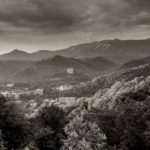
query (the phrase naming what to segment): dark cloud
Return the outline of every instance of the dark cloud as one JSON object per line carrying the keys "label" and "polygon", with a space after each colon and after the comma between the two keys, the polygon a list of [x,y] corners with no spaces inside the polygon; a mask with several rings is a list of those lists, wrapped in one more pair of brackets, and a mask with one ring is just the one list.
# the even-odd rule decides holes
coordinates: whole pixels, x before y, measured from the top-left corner
{"label": "dark cloud", "polygon": [[121,25],[123,26],[127,24],[145,24],[149,24],[150,4],[150,0],[100,0],[102,1],[96,0],[60,0],[18,0],[20,1],[14,0],[1,0],[2,5],[0,7],[0,21],[10,25],[10,26],[30,29],[34,31],[51,33],[68,32],[66,31],[83,30],[90,29],[95,30],[106,27],[106,26],[111,27],[117,27]]}
{"label": "dark cloud", "polygon": [[[99,36],[104,37],[111,35],[111,37],[118,35],[122,36],[127,33],[131,34],[132,31],[136,32],[142,29],[143,35],[148,28],[150,24],[150,0],[0,0],[0,31],[1,35],[10,37],[11,39],[12,33],[14,38],[17,40],[17,37],[22,38],[26,36],[30,37],[30,39],[37,36],[48,36],[49,40],[53,36],[64,37],[64,40],[68,38],[72,39],[84,38],[85,37],[95,39]],[[82,39],[78,41],[83,41]]]}
{"label": "dark cloud", "polygon": [[[3,4],[0,8],[0,21],[9,24],[13,26],[27,28],[34,30],[43,30],[54,32],[62,32],[66,29],[68,29],[68,30],[72,27],[76,26],[76,24],[80,24],[82,20],[82,13],[81,15],[83,9],[80,8],[75,9],[77,7],[73,5],[74,1],[70,0],[71,1],[65,0],[62,2],[59,0],[31,0],[23,0],[17,1],[11,2],[13,1],[7,0],[4,4],[3,1],[5,0],[1,0],[1,4],[2,2]],[[79,9],[80,9],[82,10],[78,12]]]}

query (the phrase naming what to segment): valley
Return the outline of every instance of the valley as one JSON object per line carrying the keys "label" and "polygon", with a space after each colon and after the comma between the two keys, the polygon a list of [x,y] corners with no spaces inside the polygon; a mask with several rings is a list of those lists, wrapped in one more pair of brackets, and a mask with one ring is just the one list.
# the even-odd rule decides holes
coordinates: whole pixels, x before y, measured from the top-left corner
{"label": "valley", "polygon": [[[100,138],[104,143],[100,145],[106,146],[108,150],[113,150],[117,147],[118,150],[124,150],[124,146],[122,146],[122,142],[126,145],[132,141],[131,136],[138,143],[132,143],[130,147],[142,146],[147,148],[146,150],[149,148],[147,138],[150,136],[144,133],[149,133],[150,89],[150,60],[148,48],[143,45],[144,49],[136,51],[137,55],[134,54],[134,50],[129,53],[114,48],[114,45],[118,44],[126,49],[126,45],[122,44],[128,42],[134,45],[134,41],[126,41],[115,40],[111,41],[105,41],[105,44],[101,42],[79,45],[71,48],[72,52],[78,50],[81,57],[77,57],[75,53],[69,54],[64,56],[66,50],[55,52],[58,54],[53,56],[46,55],[54,52],[44,51],[36,52],[36,60],[31,60],[31,54],[16,50],[11,53],[13,54],[5,54],[3,58],[0,62],[0,105],[1,117],[6,116],[1,122],[11,126],[16,129],[21,128],[21,135],[19,132],[18,137],[26,136],[27,140],[23,139],[26,143],[21,150],[32,149],[34,147],[33,143],[37,143],[36,139],[46,138],[47,134],[51,136],[51,129],[55,134],[56,142],[63,139],[65,143],[61,144],[63,148],[74,145],[73,141],[76,140],[78,145],[78,140],[75,136],[79,136],[84,138],[89,136],[87,132],[90,132],[92,138],[87,140],[92,146],[92,142],[95,136],[95,131],[99,134]],[[144,127],[137,135],[135,131],[139,129],[139,124]],[[144,137],[144,141],[140,145],[138,139],[140,139]],[[95,53],[95,45],[96,49],[101,48]],[[51,137],[52,141],[56,144],[53,137]],[[6,126],[2,126],[3,132]],[[87,56],[88,51],[92,53]],[[84,135],[79,134],[86,131]],[[13,129],[8,133],[12,134]],[[141,55],[143,50],[145,55]],[[116,130],[120,131],[116,135]],[[15,147],[20,147],[18,143]],[[82,55],[80,52],[82,46]],[[85,130],[88,125],[88,131]],[[126,133],[129,136],[126,139]],[[118,54],[113,53],[111,52],[114,51]],[[45,140],[49,142],[49,138]],[[133,128],[131,123],[134,123]],[[113,49],[111,47],[113,42]],[[131,129],[128,126],[132,127]]]}
{"label": "valley", "polygon": [[150,0],[47,0],[0,0],[0,150],[150,150]]}

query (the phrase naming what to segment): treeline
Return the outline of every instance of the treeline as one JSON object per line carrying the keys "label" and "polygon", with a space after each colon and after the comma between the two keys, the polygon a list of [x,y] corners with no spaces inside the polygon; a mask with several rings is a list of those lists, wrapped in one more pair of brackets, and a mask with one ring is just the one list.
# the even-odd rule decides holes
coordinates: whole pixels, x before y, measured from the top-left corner
{"label": "treeline", "polygon": [[67,123],[67,119],[64,111],[58,107],[52,106],[48,108],[47,107],[40,111],[36,117],[31,119],[26,118],[25,115],[21,109],[13,103],[9,101],[7,101],[2,95],[0,98],[0,149],[3,150],[23,150],[28,147],[31,150],[59,150],[63,144],[63,140],[65,139],[66,135],[64,131],[65,124]]}

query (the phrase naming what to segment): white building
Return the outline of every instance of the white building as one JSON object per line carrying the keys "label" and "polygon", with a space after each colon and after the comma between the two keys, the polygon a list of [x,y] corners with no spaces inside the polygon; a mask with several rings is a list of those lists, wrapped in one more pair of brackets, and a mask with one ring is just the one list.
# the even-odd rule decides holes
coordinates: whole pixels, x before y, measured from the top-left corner
{"label": "white building", "polygon": [[67,68],[66,72],[67,70],[67,74],[73,75],[74,73],[74,68]]}
{"label": "white building", "polygon": [[11,92],[7,91],[4,91],[0,93],[5,97],[10,97],[11,96]]}
{"label": "white building", "polygon": [[6,87],[11,88],[15,85],[12,83],[9,84],[7,84]]}
{"label": "white building", "polygon": [[34,92],[34,94],[41,95],[43,95],[43,89],[36,89]]}
{"label": "white building", "polygon": [[62,85],[58,87],[56,87],[57,90],[62,91],[66,91],[72,89],[74,87],[71,85]]}

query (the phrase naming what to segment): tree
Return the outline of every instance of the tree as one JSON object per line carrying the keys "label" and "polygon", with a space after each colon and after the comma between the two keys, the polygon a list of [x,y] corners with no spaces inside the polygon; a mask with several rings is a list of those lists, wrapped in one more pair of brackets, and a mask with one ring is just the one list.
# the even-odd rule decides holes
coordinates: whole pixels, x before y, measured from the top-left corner
{"label": "tree", "polygon": [[66,115],[64,111],[60,108],[55,106],[49,106],[51,107],[46,107],[42,109],[39,113],[39,114],[36,119],[37,124],[38,122],[37,130],[39,130],[39,131],[35,133],[35,138],[34,142],[39,150],[59,150],[62,145],[63,145],[63,141],[65,138],[64,128],[66,123],[67,123]]}
{"label": "tree", "polygon": [[62,131],[66,123],[66,119],[67,121],[65,113],[66,112],[62,111],[64,110],[56,106],[53,105],[49,107],[45,107],[40,111],[38,117],[37,115],[37,119],[45,129],[46,128],[48,127],[55,131]]}
{"label": "tree", "polygon": [[52,129],[46,128],[42,128],[44,129],[41,129],[36,133],[35,138],[35,143],[39,150],[55,150],[56,148],[56,146],[54,140],[53,140],[55,136],[54,131],[50,130]]}
{"label": "tree", "polygon": [[147,149],[148,143],[149,142],[145,140],[149,138],[147,134],[147,138],[145,134],[145,133],[148,133],[149,129],[147,126],[147,124],[150,118],[150,111],[149,107],[150,105],[140,104],[134,105],[136,104],[131,105],[126,106],[125,110],[122,111],[118,116],[116,120],[117,131],[118,131],[116,135],[120,139],[120,143],[119,147],[124,150],[125,149],[130,150],[148,150],[149,148]]}
{"label": "tree", "polygon": [[[24,116],[24,115],[20,109],[14,103],[8,102],[6,102],[2,104],[0,102],[0,126],[1,132],[3,136],[3,139],[5,147],[9,150],[14,149],[18,149],[22,148],[27,145],[28,141],[29,141],[30,131],[30,124]],[[3,98],[5,102],[5,98],[3,96]],[[2,101],[2,98],[1,99]]]}
{"label": "tree", "polygon": [[98,150],[104,150],[106,145],[106,136],[102,132],[95,122],[90,121],[89,117],[89,113],[87,110],[83,109],[84,110],[81,110],[79,114],[72,120],[70,122],[65,128],[65,131],[67,135],[67,139],[64,142],[64,146],[63,144],[62,150]]}

